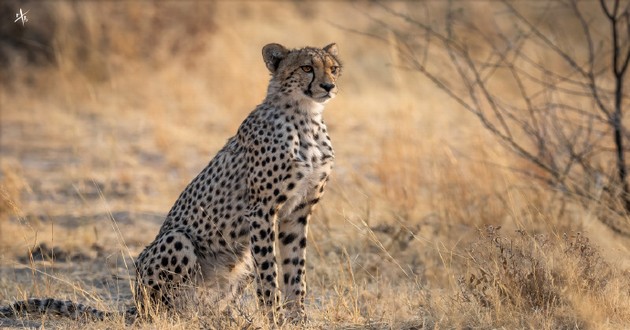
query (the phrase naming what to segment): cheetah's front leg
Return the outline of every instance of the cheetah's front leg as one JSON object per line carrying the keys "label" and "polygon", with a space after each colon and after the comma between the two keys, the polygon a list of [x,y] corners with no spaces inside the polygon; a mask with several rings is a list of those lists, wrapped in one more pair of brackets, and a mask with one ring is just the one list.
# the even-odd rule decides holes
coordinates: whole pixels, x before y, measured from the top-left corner
{"label": "cheetah's front leg", "polygon": [[310,219],[311,209],[310,205],[300,204],[298,209],[287,219],[281,219],[279,223],[279,231],[278,238],[281,257],[283,280],[283,289],[284,297],[286,302],[287,318],[296,323],[305,321],[306,317],[304,310],[304,299],[306,291],[305,274],[305,266],[307,230],[307,226]]}
{"label": "cheetah's front leg", "polygon": [[272,322],[279,323],[278,312],[280,298],[278,289],[277,276],[277,268],[274,247],[275,233],[274,229],[275,221],[275,216],[268,211],[267,212],[262,204],[252,208],[249,213],[250,225],[250,232],[251,252],[253,256],[256,273],[255,276],[257,284],[257,294],[259,306],[267,309],[269,318]]}
{"label": "cheetah's front leg", "polygon": [[279,232],[278,236],[283,278],[283,292],[286,303],[287,319],[295,323],[306,322],[306,316],[304,307],[304,303],[306,291],[305,266],[308,225],[314,207],[321,197],[326,181],[325,180],[314,187],[311,193],[288,216],[279,220]]}

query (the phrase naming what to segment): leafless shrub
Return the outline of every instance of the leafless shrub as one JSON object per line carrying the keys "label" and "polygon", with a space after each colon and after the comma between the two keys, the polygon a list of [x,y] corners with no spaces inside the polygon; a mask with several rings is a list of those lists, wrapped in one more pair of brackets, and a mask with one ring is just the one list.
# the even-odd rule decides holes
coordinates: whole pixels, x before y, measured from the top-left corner
{"label": "leafless shrub", "polygon": [[480,235],[480,240],[469,249],[469,253],[472,271],[468,276],[459,280],[462,297],[467,301],[474,301],[484,307],[495,308],[499,305],[509,305],[528,310],[550,310],[560,303],[560,295],[554,281],[552,270],[548,265],[543,251],[548,248],[549,242],[548,238],[543,235],[531,236],[520,230],[514,237],[502,236],[499,231],[500,227],[488,226]]}
{"label": "leafless shrub", "polygon": [[523,163],[515,165],[514,170],[544,183],[549,187],[589,206],[596,205],[607,215],[600,218],[616,231],[630,233],[628,222],[609,221],[611,213],[621,218],[630,212],[630,189],[627,181],[625,131],[622,114],[625,96],[623,87],[629,62],[630,3],[617,0],[610,2],[603,0],[599,3],[562,0],[534,4],[504,0],[496,3],[491,12],[477,13],[467,11],[466,2],[450,1],[440,9],[408,11],[387,3],[378,4],[384,15],[370,15],[383,32],[360,32],[388,43],[396,49],[401,69],[419,72],[477,119],[502,145],[516,154]]}
{"label": "leafless shrub", "polygon": [[[550,328],[584,328],[589,324],[588,316],[581,316],[575,309],[580,308],[586,300],[590,306],[595,302],[606,304],[619,298],[610,297],[610,291],[618,291],[620,287],[627,284],[620,283],[618,274],[603,258],[598,250],[584,234],[578,233],[570,235],[535,234],[519,229],[513,234],[502,233],[499,227],[489,226],[480,230],[478,240],[468,248],[468,272],[458,278],[459,291],[456,305],[463,309],[478,309],[480,314],[489,314],[492,322],[511,322],[516,320],[501,316],[516,313],[523,315],[519,326]],[[621,307],[620,316],[626,311]],[[626,297],[628,292],[619,294]]]}
{"label": "leafless shrub", "polygon": [[612,270],[608,263],[604,260],[598,250],[593,246],[588,237],[580,233],[576,233],[572,235],[563,234],[563,242],[564,252],[571,260],[575,264],[576,270],[576,278],[579,279],[578,284],[583,290],[600,290],[606,285],[613,275]]}

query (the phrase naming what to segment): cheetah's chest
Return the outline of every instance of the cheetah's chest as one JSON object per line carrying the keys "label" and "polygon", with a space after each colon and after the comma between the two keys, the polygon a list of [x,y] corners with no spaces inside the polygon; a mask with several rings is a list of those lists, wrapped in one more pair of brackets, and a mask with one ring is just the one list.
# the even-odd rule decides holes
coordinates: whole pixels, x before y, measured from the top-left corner
{"label": "cheetah's chest", "polygon": [[320,138],[318,134],[306,134],[300,137],[299,145],[299,150],[296,161],[304,176],[301,180],[306,183],[314,184],[316,185],[327,177],[331,170],[333,163],[334,155],[332,151],[332,147],[328,148],[331,145],[324,142],[328,139],[327,135]]}
{"label": "cheetah's chest", "polygon": [[296,170],[295,173],[295,186],[286,204],[282,207],[281,216],[290,213],[298,204],[317,198],[321,192],[324,183],[332,171],[334,160],[334,152],[325,128],[324,123],[305,128],[300,131],[296,147],[297,152],[293,159]]}

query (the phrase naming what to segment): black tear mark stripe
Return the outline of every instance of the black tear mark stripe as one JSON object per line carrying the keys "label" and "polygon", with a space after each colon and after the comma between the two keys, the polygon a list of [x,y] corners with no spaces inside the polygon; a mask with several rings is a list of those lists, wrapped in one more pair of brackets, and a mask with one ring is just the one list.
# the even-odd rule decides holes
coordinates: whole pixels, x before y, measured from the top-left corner
{"label": "black tear mark stripe", "polygon": [[307,95],[312,96],[313,94],[311,88],[316,76],[315,72],[315,68],[313,68],[312,73],[312,78],[309,84],[308,85],[307,91]]}

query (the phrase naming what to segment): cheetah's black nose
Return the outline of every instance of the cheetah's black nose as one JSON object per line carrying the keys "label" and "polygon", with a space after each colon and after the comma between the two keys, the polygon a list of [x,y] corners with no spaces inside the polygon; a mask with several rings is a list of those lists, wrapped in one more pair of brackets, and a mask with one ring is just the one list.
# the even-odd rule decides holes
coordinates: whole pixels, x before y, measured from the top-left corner
{"label": "cheetah's black nose", "polygon": [[335,86],[334,84],[330,83],[321,83],[320,86],[322,88],[327,92],[330,92]]}

